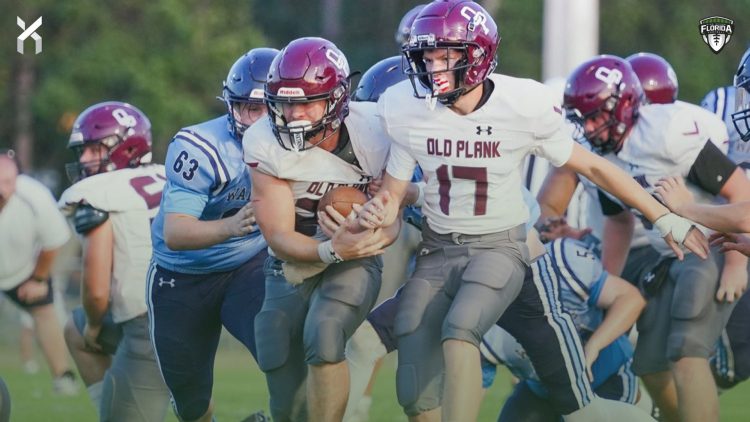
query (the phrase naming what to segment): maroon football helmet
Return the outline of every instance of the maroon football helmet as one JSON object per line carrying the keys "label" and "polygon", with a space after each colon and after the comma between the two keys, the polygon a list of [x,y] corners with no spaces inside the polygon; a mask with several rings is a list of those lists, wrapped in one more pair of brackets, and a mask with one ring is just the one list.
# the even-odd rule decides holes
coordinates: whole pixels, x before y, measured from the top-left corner
{"label": "maroon football helmet", "polygon": [[402,18],[399,24],[395,34],[395,39],[398,45],[401,47],[408,43],[409,38],[412,25],[416,17],[426,4],[421,4],[414,7],[408,11],[406,13]]}
{"label": "maroon football helmet", "polygon": [[[346,57],[332,42],[321,38],[300,38],[289,43],[276,57],[271,65],[265,91],[265,98],[274,132],[280,145],[288,150],[301,151],[315,146],[329,137],[340,127],[348,113],[350,83],[349,76],[349,67]],[[288,122],[283,113],[283,104],[315,102],[313,101],[326,100],[326,110],[322,118],[317,122],[301,121]],[[314,145],[308,141],[322,131],[324,135]]]}
{"label": "maroon football helmet", "polygon": [[[563,105],[568,119],[577,125],[594,149],[601,154],[619,150],[626,134],[636,121],[639,107],[644,95],[638,78],[627,61],[616,56],[600,55],[583,63],[568,77],[564,93]],[[604,111],[609,117],[590,132],[585,130],[585,124],[587,119],[597,119]]]}
{"label": "maroon football helmet", "polygon": [[[497,27],[490,14],[477,3],[466,0],[438,0],[426,5],[415,18],[408,43],[401,48],[411,68],[406,69],[414,87],[415,97],[424,98],[423,90],[417,88],[416,79],[443,104],[450,105],[462,95],[483,82],[494,70],[497,64],[496,53],[500,38]],[[433,84],[433,74],[438,72],[428,72],[423,58],[425,50],[432,50],[438,48],[461,50],[463,57],[456,65],[448,70],[455,72],[456,88],[446,92],[439,92]]]}
{"label": "maroon football helmet", "polygon": [[677,100],[678,90],[678,83],[676,75],[672,67],[665,59],[658,55],[652,53],[641,52],[632,55],[626,58],[629,63],[638,77],[645,95],[646,103],[663,104],[673,103]]}
{"label": "maroon football helmet", "polygon": [[92,175],[117,169],[132,168],[151,161],[151,123],[144,113],[137,108],[127,103],[116,101],[109,101],[96,104],[89,107],[79,115],[74,123],[67,147],[75,152],[77,159],[81,157],[85,146],[92,144],[101,144],[106,148],[107,154],[103,159],[92,162],[82,162],[78,161],[66,164],[66,171],[69,178],[73,182]]}

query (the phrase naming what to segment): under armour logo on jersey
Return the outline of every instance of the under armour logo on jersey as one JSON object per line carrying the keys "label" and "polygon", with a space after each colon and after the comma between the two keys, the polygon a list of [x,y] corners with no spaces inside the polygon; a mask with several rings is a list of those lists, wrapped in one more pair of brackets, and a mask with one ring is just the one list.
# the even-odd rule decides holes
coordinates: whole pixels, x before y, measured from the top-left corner
{"label": "under armour logo on jersey", "polygon": [[492,135],[492,128],[491,126],[487,126],[487,127],[483,129],[481,126],[477,126],[476,129],[476,134],[481,136],[482,132],[486,132],[488,136],[489,135]]}
{"label": "under armour logo on jersey", "polygon": [[487,17],[483,12],[477,11],[467,6],[464,6],[461,11],[461,15],[469,21],[468,28],[467,26],[468,31],[473,32],[477,26],[481,26],[483,31],[485,35],[489,34],[489,29],[486,25]]}
{"label": "under armour logo on jersey", "polygon": [[595,71],[595,77],[599,80],[607,84],[619,84],[621,81],[623,76],[622,72],[618,69],[611,69],[601,66]]}
{"label": "under armour logo on jersey", "polygon": [[166,284],[173,288],[175,287],[175,279],[165,280],[161,277],[160,276],[158,286],[161,287]]}

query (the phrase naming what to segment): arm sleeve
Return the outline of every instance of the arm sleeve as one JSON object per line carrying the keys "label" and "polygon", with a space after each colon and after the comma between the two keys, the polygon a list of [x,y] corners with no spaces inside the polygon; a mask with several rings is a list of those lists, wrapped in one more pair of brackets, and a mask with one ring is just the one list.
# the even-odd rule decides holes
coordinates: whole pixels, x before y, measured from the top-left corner
{"label": "arm sleeve", "polygon": [[690,169],[686,179],[705,191],[713,195],[717,195],[723,186],[737,167],[737,165],[724,155],[714,143],[709,141],[703,147]]}

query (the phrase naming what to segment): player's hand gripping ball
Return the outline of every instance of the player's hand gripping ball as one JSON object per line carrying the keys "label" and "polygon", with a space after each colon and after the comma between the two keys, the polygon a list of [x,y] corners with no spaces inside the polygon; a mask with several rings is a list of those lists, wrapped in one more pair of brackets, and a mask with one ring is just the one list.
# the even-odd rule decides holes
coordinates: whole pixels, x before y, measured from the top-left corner
{"label": "player's hand gripping ball", "polygon": [[325,207],[330,205],[340,214],[344,217],[346,217],[352,212],[352,204],[357,204],[361,205],[368,201],[365,193],[353,187],[341,186],[331,190],[325,194],[323,196],[319,201],[317,210],[320,212],[326,212]]}

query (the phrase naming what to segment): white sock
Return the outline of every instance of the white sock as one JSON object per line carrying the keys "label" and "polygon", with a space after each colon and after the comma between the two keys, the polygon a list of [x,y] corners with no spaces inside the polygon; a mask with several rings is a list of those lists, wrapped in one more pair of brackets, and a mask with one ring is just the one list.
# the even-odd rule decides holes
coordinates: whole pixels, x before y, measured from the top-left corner
{"label": "white sock", "polygon": [[96,411],[97,417],[99,417],[101,408],[101,403],[103,386],[103,382],[99,381],[87,387],[88,394]]}

